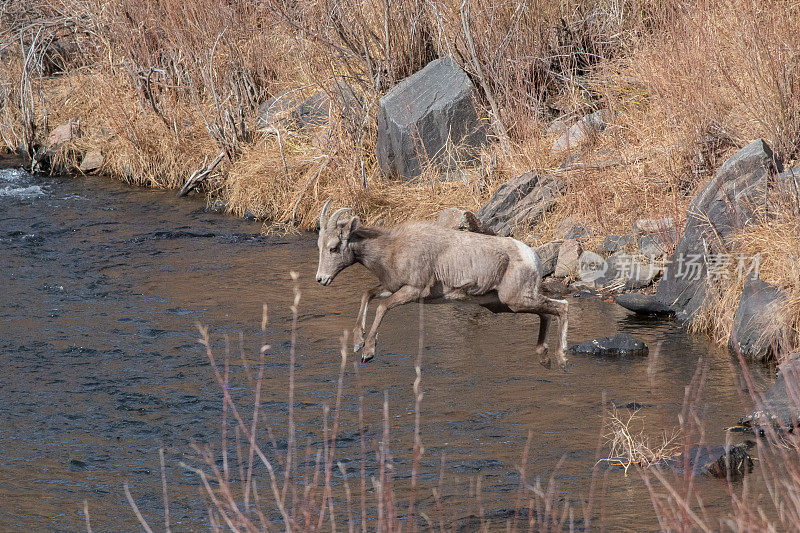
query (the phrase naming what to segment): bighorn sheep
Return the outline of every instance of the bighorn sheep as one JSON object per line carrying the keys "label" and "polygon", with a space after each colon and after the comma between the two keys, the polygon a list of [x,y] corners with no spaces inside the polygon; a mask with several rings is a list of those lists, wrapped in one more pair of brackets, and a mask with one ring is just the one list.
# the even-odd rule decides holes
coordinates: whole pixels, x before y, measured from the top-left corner
{"label": "bighorn sheep", "polygon": [[[319,220],[319,260],[316,280],[324,286],[329,285],[340,271],[355,263],[361,263],[378,278],[379,284],[363,294],[353,335],[355,353],[363,348],[362,363],[374,358],[377,329],[385,313],[391,308],[417,300],[427,303],[440,303],[456,301],[471,301],[494,312],[532,313],[540,316],[540,325],[535,353],[543,358],[542,363],[549,368],[550,362],[545,341],[551,318],[556,316],[560,323],[560,343],[557,355],[561,368],[566,369],[566,356],[568,301],[545,297],[540,291],[542,272],[540,260],[530,247],[514,239],[460,231],[424,222],[409,222],[387,230],[362,226],[350,208],[339,209],[329,216],[330,200],[323,207]],[[381,298],[371,327],[365,339],[367,305],[373,298]]]}

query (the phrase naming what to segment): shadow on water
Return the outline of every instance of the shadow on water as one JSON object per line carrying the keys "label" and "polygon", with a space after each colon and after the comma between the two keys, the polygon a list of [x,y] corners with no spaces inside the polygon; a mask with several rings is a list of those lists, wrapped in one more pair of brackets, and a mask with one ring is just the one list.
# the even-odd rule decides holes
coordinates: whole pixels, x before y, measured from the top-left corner
{"label": "shadow on water", "polygon": [[[0,314],[0,530],[82,530],[82,501],[87,498],[96,530],[137,530],[137,523],[124,498],[122,484],[128,481],[144,515],[159,524],[161,501],[158,447],[166,447],[173,526],[186,531],[208,525],[196,478],[176,466],[191,452],[191,442],[212,443],[218,451],[222,401],[193,324],[210,324],[221,348],[221,333],[229,333],[235,346],[240,331],[249,354],[257,351],[262,303],[269,303],[271,344],[264,396],[266,416],[279,428],[286,415],[287,356],[292,293],[289,270],[299,271],[302,294],[298,349],[297,405],[300,442],[319,440],[322,405],[332,401],[339,364],[338,337],[353,322],[361,291],[371,283],[361,266],[344,271],[329,288],[315,285],[316,251],[314,236],[278,237],[260,235],[261,225],[206,212],[201,203],[177,200],[171,192],[137,189],[96,177],[39,178],[9,169],[0,171],[0,270],[4,274]],[[570,374],[545,370],[530,352],[538,326],[535,317],[493,314],[468,306],[436,306],[426,310],[426,351],[423,366],[422,483],[436,484],[442,456],[451,483],[445,497],[458,509],[475,475],[482,475],[485,508],[501,514],[519,485],[516,471],[529,427],[535,429],[528,476],[548,478],[562,456],[565,462],[556,474],[562,497],[576,500],[578,515],[592,474],[603,416],[603,395],[616,404],[639,403],[653,429],[673,428],[699,356],[712,359],[701,412],[707,435],[719,435],[743,413],[733,360],[702,337],[689,336],[667,321],[633,319],[620,307],[595,299],[573,299],[571,311],[570,343],[625,330],[659,349],[647,359],[603,360],[575,357]],[[379,432],[383,391],[388,391],[392,415],[392,443],[402,479],[413,426],[413,367],[417,344],[418,314],[414,305],[392,311],[381,329],[376,361],[361,367],[368,433]],[[635,529],[657,527],[649,498],[637,476],[608,475],[603,496],[605,525]],[[357,453],[356,384],[351,381],[343,402],[342,455]],[[707,504],[722,506],[727,499],[723,485],[712,480],[699,480],[708,489]]]}

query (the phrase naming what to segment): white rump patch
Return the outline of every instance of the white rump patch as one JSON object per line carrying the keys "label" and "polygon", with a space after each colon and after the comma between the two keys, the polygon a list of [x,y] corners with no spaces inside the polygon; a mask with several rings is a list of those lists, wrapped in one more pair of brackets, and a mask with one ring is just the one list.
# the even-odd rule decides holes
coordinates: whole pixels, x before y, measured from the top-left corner
{"label": "white rump patch", "polygon": [[533,249],[522,242],[512,238],[511,240],[515,243],[519,250],[522,260],[527,262],[539,275],[541,278],[542,272],[541,261]]}

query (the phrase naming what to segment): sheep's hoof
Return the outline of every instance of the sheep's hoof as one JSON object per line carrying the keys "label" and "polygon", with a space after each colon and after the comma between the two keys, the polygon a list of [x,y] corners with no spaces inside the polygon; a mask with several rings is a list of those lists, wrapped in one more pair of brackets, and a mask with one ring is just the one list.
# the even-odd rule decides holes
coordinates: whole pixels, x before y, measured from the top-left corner
{"label": "sheep's hoof", "polygon": [[370,361],[374,358],[374,354],[369,354],[371,355],[364,354],[363,356],[362,354],[361,361],[362,363],[366,363]]}
{"label": "sheep's hoof", "polygon": [[354,344],[353,348],[353,352],[356,353],[360,351],[364,346],[364,342],[362,341],[363,342],[358,342]]}

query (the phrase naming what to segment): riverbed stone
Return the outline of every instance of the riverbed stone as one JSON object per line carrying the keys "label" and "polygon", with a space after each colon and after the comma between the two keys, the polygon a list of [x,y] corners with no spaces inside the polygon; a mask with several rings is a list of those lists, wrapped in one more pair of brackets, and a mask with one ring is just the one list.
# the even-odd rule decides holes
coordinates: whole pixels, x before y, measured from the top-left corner
{"label": "riverbed stone", "polygon": [[640,254],[649,257],[661,257],[667,255],[674,241],[669,239],[669,237],[658,234],[654,234],[650,235],[644,235],[639,239],[638,248]]}
{"label": "riverbed stone", "polygon": [[527,172],[512,179],[502,185],[498,189],[486,204],[480,208],[476,214],[478,218],[498,235],[509,236],[516,226],[526,226],[530,227],[541,221],[545,214],[553,208],[565,187],[564,182],[552,175],[540,175],[533,172]]}
{"label": "riverbed stone", "polygon": [[626,293],[617,295],[614,299],[617,304],[638,314],[649,315],[661,315],[668,316],[674,314],[674,310],[669,306],[656,299],[654,295],[638,293]]}
{"label": "riverbed stone", "polygon": [[797,427],[800,420],[800,354],[792,354],[778,368],[778,378],[757,401],[755,407],[750,413],[739,420],[739,424],[745,428],[757,433],[763,433],[770,428],[776,431],[790,431]]}
{"label": "riverbed stone", "polygon": [[77,123],[70,123],[59,125],[50,132],[47,139],[48,146],[52,148],[56,148],[71,141],[77,135],[78,129]]}
{"label": "riverbed stone", "polygon": [[102,167],[104,160],[102,153],[98,150],[89,150],[84,156],[81,161],[79,168],[81,172],[87,173],[95,171]]}
{"label": "riverbed stone", "polygon": [[734,319],[733,328],[729,341],[729,348],[735,352],[740,352],[747,359],[764,362],[777,359],[778,354],[782,352],[781,347],[784,337],[779,316],[779,307],[783,302],[785,298],[780,288],[757,279],[750,278],[746,282],[743,289]]}
{"label": "riverbed stone", "polygon": [[545,277],[553,275],[558,258],[558,254],[560,246],[560,243],[556,242],[550,242],[534,248],[534,250],[539,258],[542,266],[542,276]]}
{"label": "riverbed stone", "polygon": [[570,152],[578,150],[591,139],[594,135],[605,130],[613,115],[608,109],[602,109],[584,116],[562,134],[554,143],[551,150],[552,154],[557,154],[565,152]]}
{"label": "riverbed stone", "polygon": [[578,279],[585,283],[598,287],[597,280],[605,274],[607,267],[605,259],[598,253],[588,250],[584,250],[579,257],[578,274]]}
{"label": "riverbed stone", "polygon": [[723,479],[738,480],[751,472],[753,468],[753,461],[747,450],[747,444],[738,444],[736,445],[705,445],[693,446],[676,457],[661,462],[657,465],[662,468],[668,468],[679,474],[683,474],[688,463],[688,469],[694,476],[709,476]]}
{"label": "riverbed stone", "polygon": [[582,223],[575,222],[571,219],[566,219],[560,223],[556,230],[556,236],[560,239],[566,240],[567,239],[574,239],[584,243],[591,235],[591,231],[586,228]]}
{"label": "riverbed stone", "polygon": [[662,272],[658,264],[652,263],[648,261],[643,262],[633,259],[632,266],[630,273],[625,279],[624,289],[629,291],[643,289],[653,284],[656,279]]}
{"label": "riverbed stone", "polygon": [[[429,162],[440,168],[448,170],[465,161],[476,161],[479,149],[487,142],[485,126],[478,116],[475,103],[475,89],[469,77],[452,58],[446,57],[429,62],[423,69],[406,78],[392,88],[380,99],[378,112],[377,157],[380,167],[386,175],[405,179],[414,178],[422,173],[423,166]],[[459,148],[459,161],[452,160],[447,153],[448,144]]]}
{"label": "riverbed stone", "polygon": [[603,243],[598,248],[598,253],[605,254],[612,254],[624,248],[628,245],[633,242],[633,236],[629,234],[627,235],[609,235],[605,237]]}
{"label": "riverbed stone", "polygon": [[452,207],[444,209],[440,212],[437,218],[437,223],[442,226],[463,231],[494,235],[493,231],[487,227],[470,211]]}
{"label": "riverbed stone", "polygon": [[647,355],[648,351],[647,345],[628,334],[623,332],[611,337],[602,337],[577,344],[569,347],[567,351],[573,355],[584,355],[610,357],[613,356],[638,356]]}
{"label": "riverbed stone", "polygon": [[578,274],[578,270],[580,258],[583,251],[581,245],[577,240],[571,239],[565,241],[559,246],[558,257],[554,271],[555,277],[573,277]]}

